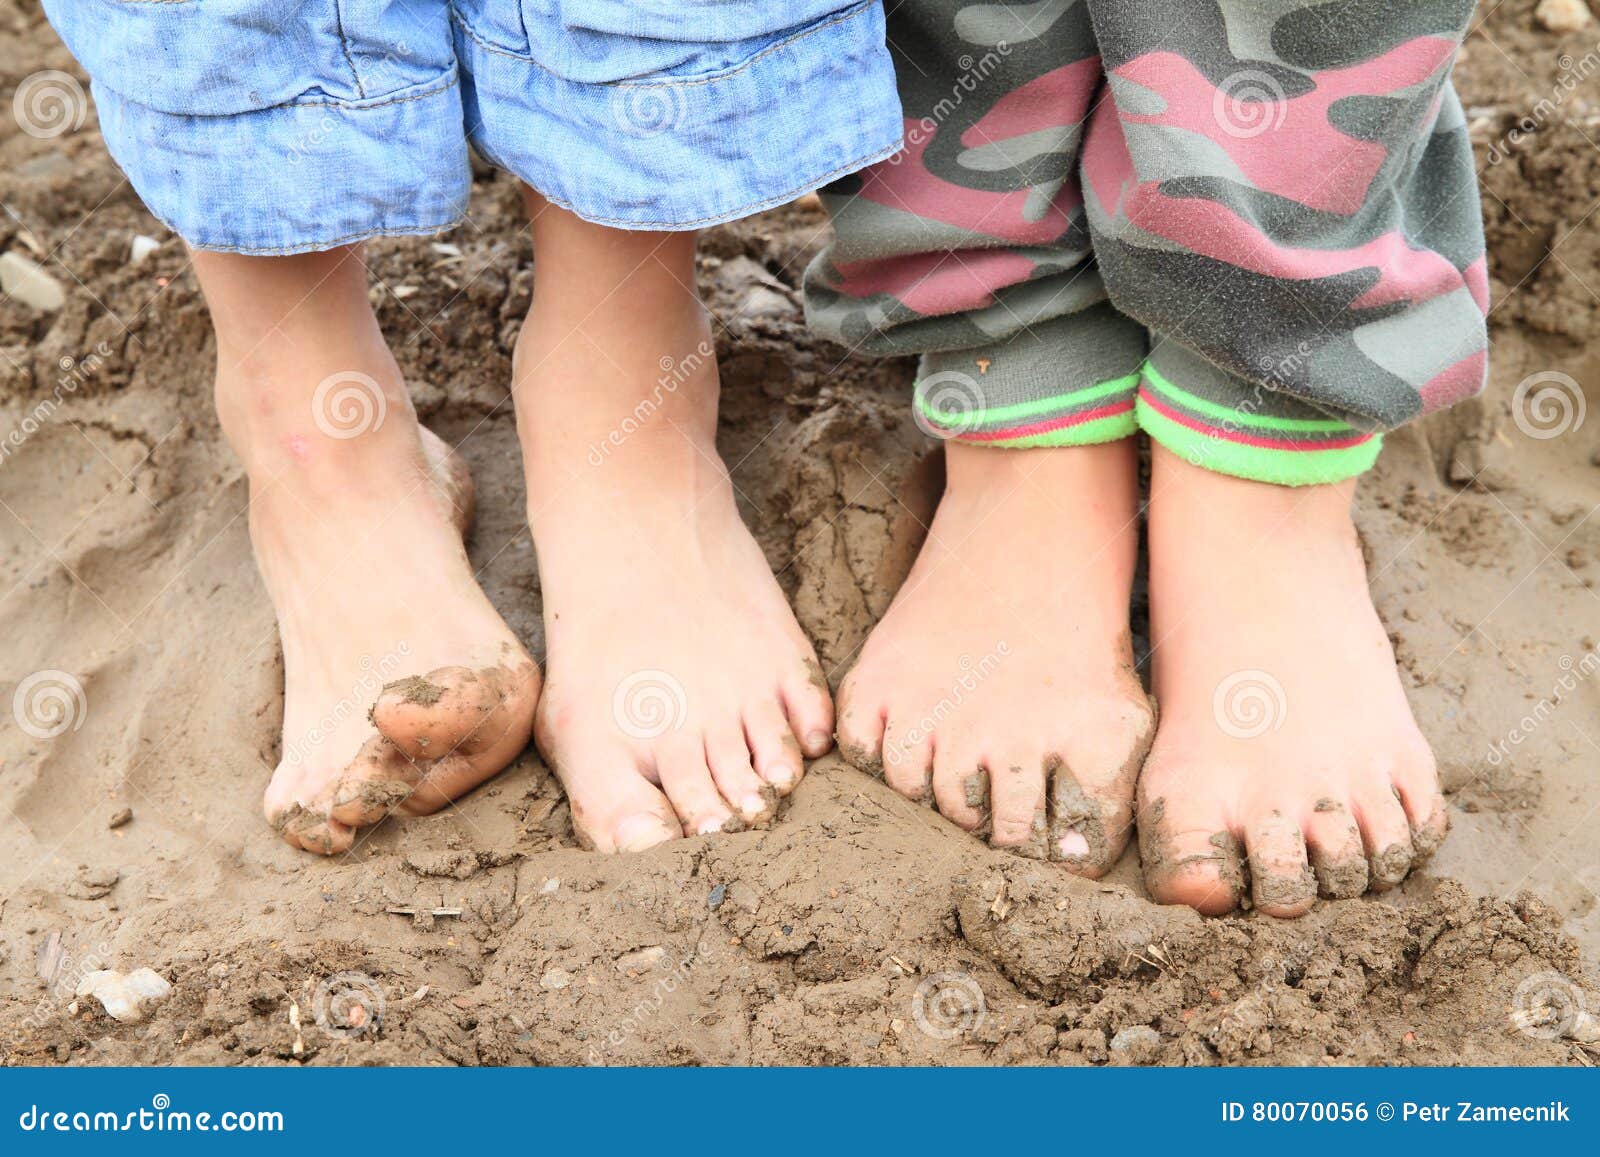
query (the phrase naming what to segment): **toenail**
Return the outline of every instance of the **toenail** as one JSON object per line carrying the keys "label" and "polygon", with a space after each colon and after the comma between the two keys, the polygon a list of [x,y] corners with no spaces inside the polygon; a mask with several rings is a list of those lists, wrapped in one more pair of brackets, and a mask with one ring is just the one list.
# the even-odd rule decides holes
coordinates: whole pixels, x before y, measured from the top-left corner
{"label": "toenail", "polygon": [[618,824],[615,834],[617,847],[624,852],[644,851],[672,837],[664,824],[657,816],[646,814],[628,816]]}
{"label": "toenail", "polygon": [[722,831],[726,820],[712,817],[701,821],[697,829],[698,835],[710,835]]}
{"label": "toenail", "polygon": [[766,810],[767,802],[760,794],[752,793],[743,798],[740,809],[749,817],[757,816]]}
{"label": "toenail", "polygon": [[1089,844],[1084,835],[1076,830],[1072,830],[1063,835],[1058,841],[1058,845],[1063,856],[1067,858],[1084,856],[1089,853]]}
{"label": "toenail", "polygon": [[779,766],[768,771],[766,777],[770,783],[777,787],[788,787],[793,783],[795,778],[793,769],[787,766]]}
{"label": "toenail", "polygon": [[820,730],[815,730],[808,733],[806,742],[808,748],[812,754],[819,755],[826,752],[832,744],[832,738],[827,732]]}

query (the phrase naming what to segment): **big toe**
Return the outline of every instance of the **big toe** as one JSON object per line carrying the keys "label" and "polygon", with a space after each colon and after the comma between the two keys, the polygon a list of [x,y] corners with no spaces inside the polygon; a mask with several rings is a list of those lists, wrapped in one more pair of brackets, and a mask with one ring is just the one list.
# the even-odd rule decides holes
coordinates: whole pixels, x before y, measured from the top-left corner
{"label": "big toe", "polygon": [[452,754],[478,756],[504,748],[507,762],[528,742],[537,692],[531,661],[511,667],[497,665],[476,669],[460,666],[438,668],[423,676],[411,676],[385,685],[373,709],[372,720],[379,732],[412,760],[436,760]]}
{"label": "big toe", "polygon": [[1221,915],[1238,907],[1244,885],[1239,844],[1220,814],[1160,797],[1139,802],[1139,850],[1148,891],[1161,904],[1184,904],[1206,915]]}
{"label": "big toe", "polygon": [[602,852],[638,852],[682,836],[682,826],[666,796],[646,779],[631,752],[621,744],[595,743],[585,745],[571,744],[554,752],[552,763],[567,793],[576,835],[586,849]]}

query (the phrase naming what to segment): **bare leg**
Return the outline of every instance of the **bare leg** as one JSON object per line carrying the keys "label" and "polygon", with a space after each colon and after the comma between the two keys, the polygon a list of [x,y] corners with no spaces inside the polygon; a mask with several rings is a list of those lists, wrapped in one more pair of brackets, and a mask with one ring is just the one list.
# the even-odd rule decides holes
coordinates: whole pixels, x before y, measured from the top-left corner
{"label": "bare leg", "polygon": [[224,431],[250,478],[250,531],[259,566],[278,616],[286,673],[283,751],[263,800],[268,818],[291,844],[328,854],[350,848],[356,828],[376,822],[392,810],[429,813],[499,771],[527,744],[539,683],[536,667],[476,584],[461,541],[473,502],[470,476],[448,447],[419,424],[368,303],[366,272],[356,249],[269,259],[197,251],[194,263],[212,312],[218,342],[217,407]]}
{"label": "bare leg", "polygon": [[1156,446],[1150,515],[1151,594],[1156,692],[1162,720],[1140,784],[1139,829],[1146,880],[1156,898],[1216,914],[1236,907],[1248,882],[1255,906],[1277,917],[1301,915],[1319,892],[1332,898],[1392,887],[1442,840],[1449,822],[1430,750],[1411,715],[1388,636],[1373,607],[1350,510],[1355,483],[1291,488],[1246,481],[1199,468]]}
{"label": "bare leg", "polygon": [[718,379],[710,327],[696,290],[693,235],[623,232],[589,224],[529,193],[538,271],[534,299],[516,354],[515,396],[528,481],[529,517],[538,551],[548,642],[549,685],[538,714],[537,740],[567,787],[579,836],[598,850],[637,850],[677,836],[764,822],[801,775],[801,752],[819,756],[831,746],[832,707],[813,654],[758,546],[739,517],[730,478],[715,449]]}

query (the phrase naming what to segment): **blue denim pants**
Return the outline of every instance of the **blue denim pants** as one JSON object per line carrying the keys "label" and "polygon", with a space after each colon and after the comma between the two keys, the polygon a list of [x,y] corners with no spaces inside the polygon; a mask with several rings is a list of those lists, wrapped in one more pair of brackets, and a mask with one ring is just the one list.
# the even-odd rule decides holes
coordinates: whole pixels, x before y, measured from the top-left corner
{"label": "blue denim pants", "polygon": [[44,0],[51,21],[90,75],[106,144],[152,213],[196,248],[268,255],[313,251],[377,236],[430,233],[462,218],[470,184],[467,144],[553,201],[594,222],[626,229],[685,230],[727,221],[779,204],[897,151],[903,123],[878,0]]}

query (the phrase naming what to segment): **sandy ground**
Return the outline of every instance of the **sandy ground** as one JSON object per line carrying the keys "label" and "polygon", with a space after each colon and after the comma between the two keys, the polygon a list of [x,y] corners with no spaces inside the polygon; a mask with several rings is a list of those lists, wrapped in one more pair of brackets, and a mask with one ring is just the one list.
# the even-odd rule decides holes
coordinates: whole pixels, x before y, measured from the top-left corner
{"label": "sandy ground", "polygon": [[[1247,915],[1210,921],[1144,899],[1134,852],[1100,885],[994,851],[831,758],[818,763],[772,830],[686,841],[631,859],[578,851],[560,788],[535,753],[440,817],[383,824],[349,856],[326,862],[288,849],[262,823],[258,798],[277,757],[281,668],[272,615],[249,554],[245,482],[212,417],[210,335],[182,246],[150,218],[104,152],[91,116],[79,130],[39,140],[0,117],[0,249],[46,258],[67,299],[43,311],[0,300],[0,434],[23,432],[0,460],[0,709],[36,671],[70,673],[84,689],[64,733],[41,740],[0,710],[0,1054],[10,1063],[1589,1063],[1600,1050],[1517,1020],[1600,1000],[1591,963],[1599,951],[1600,595],[1600,417],[1533,408],[1515,387],[1536,373],[1600,383],[1598,288],[1600,25],[1563,37],[1534,28],[1531,0],[1507,0],[1472,35],[1459,77],[1481,152],[1493,274],[1493,384],[1486,397],[1394,436],[1359,500],[1374,589],[1424,728],[1440,752],[1455,831],[1428,871],[1385,898],[1323,904],[1299,923]],[[726,381],[723,439],[746,510],[835,683],[911,561],[938,487],[940,462],[907,416],[909,365],[850,362],[802,328],[795,286],[824,224],[815,209],[797,205],[706,236],[702,269]],[[536,655],[542,652],[539,596],[508,397],[509,353],[534,273],[512,182],[481,171],[467,223],[446,237],[375,244],[375,301],[428,425],[461,447],[486,495],[471,550],[486,590]],[[31,3],[0,0],[0,99],[42,68],[79,73]],[[120,1025],[71,990],[87,969],[154,967],[175,989],[144,1024]],[[162,242],[142,264],[128,260],[135,233]],[[1510,143],[1506,133],[1526,115],[1538,130]]]}

